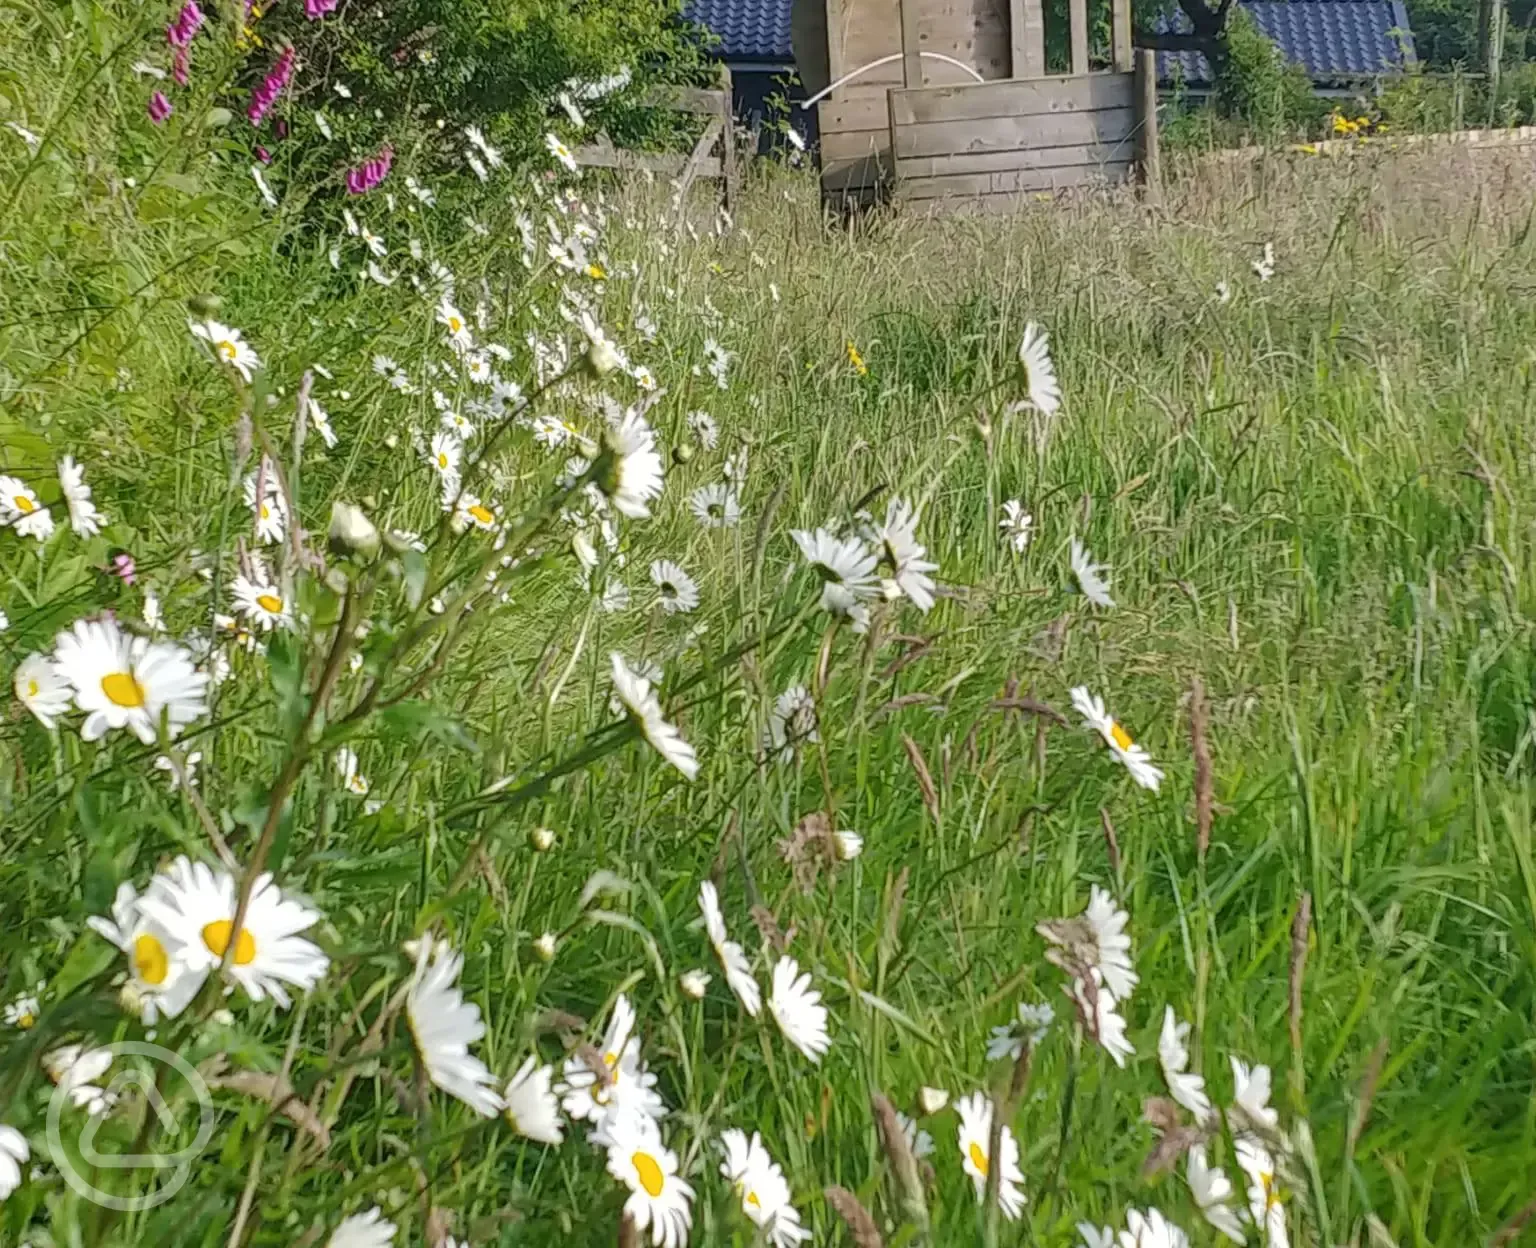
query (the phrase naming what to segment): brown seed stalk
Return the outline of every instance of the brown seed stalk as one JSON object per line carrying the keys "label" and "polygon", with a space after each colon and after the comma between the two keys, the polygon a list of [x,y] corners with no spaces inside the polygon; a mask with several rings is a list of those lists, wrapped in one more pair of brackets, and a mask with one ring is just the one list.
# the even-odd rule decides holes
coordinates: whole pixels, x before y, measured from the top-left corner
{"label": "brown seed stalk", "polygon": [[855,1248],[883,1248],[883,1242],[873,1218],[852,1193],[842,1187],[833,1185],[826,1188],[824,1194],[827,1201],[847,1225]]}
{"label": "brown seed stalk", "polygon": [[1209,847],[1214,805],[1213,792],[1213,773],[1207,731],[1209,720],[1209,713],[1202,681],[1196,676],[1191,692],[1190,711],[1191,746],[1195,765],[1195,809],[1197,828],[1197,849],[1200,862],[1204,861]]}
{"label": "brown seed stalk", "polygon": [[919,746],[910,735],[903,734],[902,741],[911,766],[917,778],[924,802],[930,816],[935,823],[939,822],[940,816],[939,799],[929,769]]}

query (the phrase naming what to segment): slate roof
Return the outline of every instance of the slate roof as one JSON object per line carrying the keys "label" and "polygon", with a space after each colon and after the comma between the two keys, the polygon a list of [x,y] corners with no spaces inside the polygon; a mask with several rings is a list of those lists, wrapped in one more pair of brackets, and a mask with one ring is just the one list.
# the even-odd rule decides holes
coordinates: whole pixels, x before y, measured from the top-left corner
{"label": "slate roof", "polygon": [[[1315,81],[1359,78],[1400,71],[1414,58],[1406,10],[1400,0],[1240,0],[1241,5],[1287,59],[1304,67]],[[1212,74],[1204,56],[1194,52],[1158,53],[1159,80],[1166,82],[1179,78],[1190,84],[1209,84]],[[1162,23],[1165,30],[1186,31],[1191,28],[1182,12],[1176,12],[1172,23]],[[747,8],[764,0],[734,0]]]}
{"label": "slate roof", "polygon": [[792,0],[690,0],[685,9],[685,16],[713,32],[721,41],[715,51],[728,61],[749,61],[792,62],[791,23]]}

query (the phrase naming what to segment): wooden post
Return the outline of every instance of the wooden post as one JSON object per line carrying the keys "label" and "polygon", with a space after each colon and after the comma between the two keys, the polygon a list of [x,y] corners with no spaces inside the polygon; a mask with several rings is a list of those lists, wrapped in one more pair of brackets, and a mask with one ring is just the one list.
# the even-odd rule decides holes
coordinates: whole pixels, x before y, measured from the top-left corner
{"label": "wooden post", "polygon": [[1157,112],[1157,77],[1156,52],[1150,49],[1138,49],[1135,58],[1135,88],[1139,171],[1146,198],[1155,202],[1160,196],[1162,184]]}
{"label": "wooden post", "polygon": [[1089,73],[1089,36],[1087,0],[1070,0],[1069,9],[1071,64],[1071,72],[1076,75]]}
{"label": "wooden post", "polygon": [[1032,78],[1046,76],[1042,0],[1010,0],[1010,16],[1012,59],[1012,77],[1017,78]]}
{"label": "wooden post", "polygon": [[1134,55],[1132,44],[1131,0],[1112,0],[1111,9],[1111,43],[1113,67],[1118,72],[1131,72],[1133,68]]}
{"label": "wooden post", "polygon": [[899,18],[904,87],[910,88],[921,87],[923,83],[918,33],[918,10],[919,0],[898,0]]}
{"label": "wooden post", "polygon": [[722,197],[725,209],[729,213],[735,212],[738,195],[738,169],[736,160],[733,87],[731,71],[727,65],[721,63],[719,84],[722,94],[721,172],[722,176]]}

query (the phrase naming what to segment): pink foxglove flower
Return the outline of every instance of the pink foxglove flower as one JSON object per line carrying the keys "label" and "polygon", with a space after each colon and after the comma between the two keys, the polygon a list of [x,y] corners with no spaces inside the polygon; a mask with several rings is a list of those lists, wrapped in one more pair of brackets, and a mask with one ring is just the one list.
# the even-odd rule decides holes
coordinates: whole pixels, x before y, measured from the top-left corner
{"label": "pink foxglove flower", "polygon": [[345,182],[348,192],[354,195],[362,195],[373,189],[386,178],[391,168],[393,156],[392,148],[386,144],[376,156],[367,161],[357,169],[349,170],[345,176]]}
{"label": "pink foxglove flower", "polygon": [[253,90],[246,114],[253,125],[259,126],[291,80],[295,56],[292,45],[285,48],[277,61],[261,83]]}
{"label": "pink foxglove flower", "polygon": [[204,20],[204,15],[195,0],[186,0],[175,20],[166,30],[167,41],[172,47],[183,49],[188,48]]}
{"label": "pink foxglove flower", "polygon": [[148,105],[148,114],[152,122],[158,125],[163,123],[173,112],[173,107],[167,96],[161,91],[156,90],[151,96]]}
{"label": "pink foxglove flower", "polygon": [[306,17],[310,20],[317,20],[336,9],[340,0],[306,0],[305,7]]}

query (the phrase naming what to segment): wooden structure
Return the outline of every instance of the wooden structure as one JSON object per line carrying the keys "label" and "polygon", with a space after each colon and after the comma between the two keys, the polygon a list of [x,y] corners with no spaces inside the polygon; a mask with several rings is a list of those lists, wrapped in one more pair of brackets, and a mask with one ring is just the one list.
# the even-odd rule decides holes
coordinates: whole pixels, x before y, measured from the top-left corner
{"label": "wooden structure", "polygon": [[1095,70],[1091,65],[1086,0],[1070,0],[1070,73],[1047,74],[1042,0],[796,0],[825,5],[828,80],[834,87],[819,105],[823,192],[828,201],[866,202],[889,190],[906,203],[965,203],[985,209],[1007,209],[1020,193],[1048,192],[1091,183],[1122,181],[1136,172],[1155,172],[1157,165],[1155,67],[1138,64],[1131,43],[1130,0],[1113,0],[1109,66]]}
{"label": "wooden structure", "polygon": [[654,89],[644,100],[645,106],[704,117],[704,128],[690,152],[637,152],[615,147],[606,135],[598,135],[594,143],[576,148],[572,154],[581,167],[648,172],[679,181],[684,193],[694,180],[701,178],[720,181],[722,202],[727,211],[733,211],[739,193],[730,69],[720,66],[720,84],[714,88],[668,87]]}

